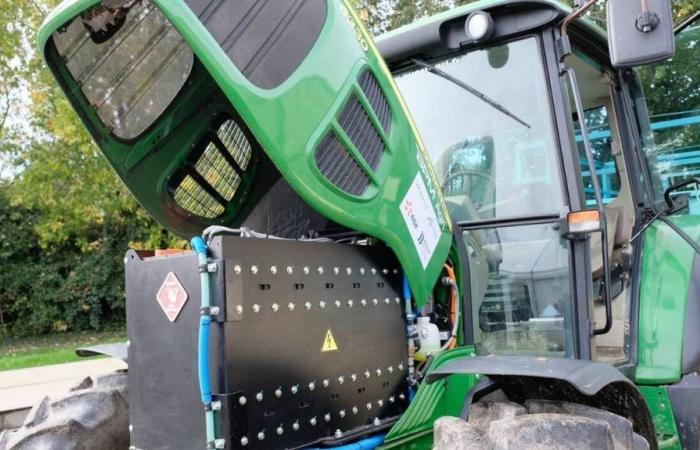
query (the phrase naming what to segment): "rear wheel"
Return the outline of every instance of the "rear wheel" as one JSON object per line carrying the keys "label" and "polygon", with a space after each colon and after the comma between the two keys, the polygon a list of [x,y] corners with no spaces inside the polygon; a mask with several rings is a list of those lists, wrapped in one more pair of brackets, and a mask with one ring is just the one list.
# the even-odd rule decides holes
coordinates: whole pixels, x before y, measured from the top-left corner
{"label": "rear wheel", "polygon": [[0,434],[0,450],[127,450],[129,446],[129,431],[127,383],[128,376],[125,371],[94,378],[88,377],[63,396],[52,398],[46,397],[37,405],[32,408],[22,427],[14,431],[5,431]]}
{"label": "rear wheel", "polygon": [[624,417],[593,407],[565,402],[537,400],[527,400],[524,405],[506,401],[480,401],[471,406],[468,422],[454,417],[444,417],[435,421],[435,450],[509,450],[534,449],[579,450],[583,449],[610,450],[649,450],[649,444],[644,438],[633,431],[632,423]]}

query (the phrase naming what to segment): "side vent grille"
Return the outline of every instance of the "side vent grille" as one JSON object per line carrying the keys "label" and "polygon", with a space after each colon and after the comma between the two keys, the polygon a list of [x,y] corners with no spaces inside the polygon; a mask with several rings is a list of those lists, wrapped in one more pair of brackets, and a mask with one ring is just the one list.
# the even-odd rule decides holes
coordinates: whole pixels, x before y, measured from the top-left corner
{"label": "side vent grille", "polygon": [[195,146],[195,150],[190,154],[184,166],[173,178],[173,182],[169,187],[173,198],[179,207],[194,215],[209,219],[217,218],[224,213],[227,206],[234,198],[250,165],[252,150],[250,143],[241,128],[232,120],[226,120],[215,131],[208,134]]}
{"label": "side vent grille", "polygon": [[315,159],[317,166],[322,174],[333,184],[342,190],[350,194],[359,196],[363,194],[369,186],[369,177],[362,169],[333,132],[329,132],[317,149],[315,153]]}
{"label": "side vent grille", "polygon": [[366,71],[359,77],[359,83],[361,88],[379,119],[380,122],[386,134],[389,134],[391,127],[391,111],[388,102],[381,89],[375,76],[370,71]]}
{"label": "side vent grille", "polygon": [[352,142],[362,155],[373,171],[376,171],[385,149],[384,143],[358,98],[353,94],[338,119],[339,123]]}
{"label": "side vent grille", "polygon": [[[338,116],[335,130],[328,133],[316,150],[315,155],[316,164],[322,174],[338,188],[350,194],[358,196],[363,195],[369,186],[374,173],[376,173],[386,152],[386,145],[382,137],[382,130],[385,136],[389,134],[392,119],[390,106],[372,71],[366,70],[358,78],[357,83],[367,101],[363,103],[354,91]],[[354,148],[349,148],[338,137],[338,132],[346,134]],[[377,120],[371,118],[370,108]],[[369,107],[364,106],[369,102]]]}

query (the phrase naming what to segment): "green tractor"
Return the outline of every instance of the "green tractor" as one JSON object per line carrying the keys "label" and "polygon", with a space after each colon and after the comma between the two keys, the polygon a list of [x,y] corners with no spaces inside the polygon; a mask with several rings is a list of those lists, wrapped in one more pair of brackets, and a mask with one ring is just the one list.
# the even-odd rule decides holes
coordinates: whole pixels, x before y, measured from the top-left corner
{"label": "green tractor", "polygon": [[[551,0],[481,0],[394,31],[373,41],[348,3],[336,0],[66,0],[46,21],[40,31],[40,50],[70,102],[118,175],[150,215],[171,231],[192,239],[192,253],[128,252],[125,257],[128,344],[83,351],[109,354],[128,361],[129,371],[82,383],[64,397],[43,400],[18,430],[0,435],[0,449],[249,449],[306,448],[379,449],[696,449],[700,447],[700,217],[690,214],[689,189],[700,183],[685,166],[668,164],[697,149],[696,130],[675,126],[678,148],[656,147],[644,92],[639,66],[655,63],[687,84],[689,75],[674,66],[674,35],[668,1],[609,0],[607,15],[609,36],[582,17],[595,0],[572,9]],[[698,60],[700,26],[693,19],[679,27],[678,51],[686,61]]]}

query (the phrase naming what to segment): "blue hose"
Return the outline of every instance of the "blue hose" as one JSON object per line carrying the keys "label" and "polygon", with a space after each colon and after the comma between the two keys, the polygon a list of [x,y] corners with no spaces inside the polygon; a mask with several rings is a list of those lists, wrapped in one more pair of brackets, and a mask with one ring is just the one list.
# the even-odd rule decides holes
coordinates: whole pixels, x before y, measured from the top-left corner
{"label": "blue hose", "polygon": [[[200,391],[202,401],[206,407],[205,415],[206,425],[206,435],[208,443],[214,443],[216,439],[214,421],[214,412],[211,408],[212,398],[209,368],[209,335],[211,321],[211,317],[207,314],[200,315],[198,346],[198,372]],[[207,247],[204,241],[201,237],[196,237],[191,240],[191,246],[198,256],[198,262],[200,269],[201,291],[201,306],[203,311],[207,311],[211,307],[210,290],[210,284],[209,275],[206,268],[208,262],[207,255]]]}
{"label": "blue hose", "polygon": [[333,447],[306,449],[309,450],[330,450],[328,449],[337,450],[373,450],[384,442],[385,437],[384,433],[379,435],[373,436],[360,441],[349,444]]}

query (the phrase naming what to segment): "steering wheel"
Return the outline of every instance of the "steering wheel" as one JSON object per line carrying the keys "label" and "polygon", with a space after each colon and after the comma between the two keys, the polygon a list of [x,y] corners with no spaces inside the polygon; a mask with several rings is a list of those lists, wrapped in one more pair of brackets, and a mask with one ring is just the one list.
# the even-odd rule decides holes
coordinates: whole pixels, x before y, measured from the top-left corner
{"label": "steering wheel", "polygon": [[[464,170],[453,173],[446,177],[441,186],[441,190],[446,195],[450,195],[446,190],[451,184],[455,180],[466,178],[469,178],[470,185],[473,177],[483,178],[486,182],[485,192],[495,192],[496,186],[496,182],[494,178],[489,175],[483,173],[475,170]],[[474,202],[477,207],[477,210],[483,210],[487,206],[495,205],[495,203],[484,205]],[[467,195],[469,194],[468,190],[463,194]]]}

